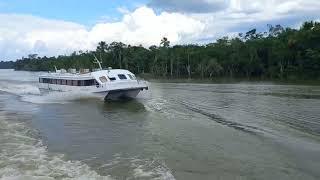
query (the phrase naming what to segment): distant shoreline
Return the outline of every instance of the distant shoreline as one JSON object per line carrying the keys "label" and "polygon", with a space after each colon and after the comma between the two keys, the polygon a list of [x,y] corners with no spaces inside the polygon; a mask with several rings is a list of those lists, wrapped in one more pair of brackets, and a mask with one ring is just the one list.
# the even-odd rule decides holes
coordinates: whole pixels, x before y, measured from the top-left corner
{"label": "distant shoreline", "polygon": [[212,79],[195,79],[197,78],[191,79],[163,79],[161,78],[157,79],[153,78],[151,79],[145,79],[150,82],[159,83],[183,83],[202,84],[239,84],[243,83],[244,84],[261,84],[280,85],[303,85],[316,86],[320,86],[320,80],[269,80],[257,80],[241,78],[237,79],[220,78]]}

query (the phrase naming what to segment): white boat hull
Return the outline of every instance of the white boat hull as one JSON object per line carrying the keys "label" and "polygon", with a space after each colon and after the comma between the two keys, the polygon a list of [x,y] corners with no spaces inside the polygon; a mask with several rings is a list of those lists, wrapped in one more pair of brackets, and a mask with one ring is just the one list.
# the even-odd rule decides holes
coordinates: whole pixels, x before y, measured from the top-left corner
{"label": "white boat hull", "polygon": [[139,84],[135,83],[137,84],[132,84],[131,86],[125,85],[126,86],[121,85],[115,86],[114,85],[109,87],[105,86],[101,87],[91,86],[86,87],[76,86],[56,85],[54,84],[40,84],[39,86],[39,90],[49,92],[47,91],[68,92],[72,92],[72,94],[88,94],[86,93],[92,94],[105,100],[114,100],[128,98],[135,98],[140,92],[141,91],[149,89],[145,83]]}
{"label": "white boat hull", "polygon": [[133,89],[129,90],[118,90],[107,92],[106,94],[102,94],[103,97],[104,95],[104,100],[111,100],[126,99],[130,99],[134,98],[140,93],[141,89]]}

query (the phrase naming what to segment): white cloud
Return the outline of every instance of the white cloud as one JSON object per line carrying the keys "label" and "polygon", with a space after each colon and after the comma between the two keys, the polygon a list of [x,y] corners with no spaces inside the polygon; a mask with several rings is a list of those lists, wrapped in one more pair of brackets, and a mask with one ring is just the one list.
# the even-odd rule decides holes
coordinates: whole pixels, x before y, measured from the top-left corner
{"label": "white cloud", "polygon": [[0,23],[4,25],[0,29],[0,59],[11,60],[25,56],[30,53],[36,53],[49,56],[61,54],[67,54],[76,50],[93,50],[99,41],[105,41],[109,43],[113,41],[120,41],[137,45],[141,44],[147,46],[154,45],[158,45],[162,37],[166,36],[173,42],[192,41],[199,36],[205,26],[199,20],[177,13],[162,13],[157,16],[152,9],[145,7],[140,7],[133,12],[125,14],[122,20],[118,22],[103,23],[99,23],[95,25],[89,30],[85,27],[81,25],[69,22],[54,20],[50,20],[28,15],[4,14],[0,15]]}
{"label": "white cloud", "polygon": [[28,15],[6,14],[0,14],[0,22],[2,25],[0,28],[0,60],[10,60],[21,57],[21,56],[25,56],[29,53],[38,53],[44,55],[49,55],[64,54],[68,52],[73,49],[85,48],[87,43],[86,41],[79,41],[78,37],[79,35],[83,36],[87,33],[85,27],[74,23],[55,20],[49,20],[33,16]]}
{"label": "white cloud", "polygon": [[105,41],[110,44],[113,41],[121,41],[125,43],[136,45],[142,44],[143,46],[158,45],[162,37],[166,36],[173,44],[183,43],[207,42],[226,35],[233,35],[241,29],[248,29],[257,24],[277,23],[278,24],[290,20],[292,27],[305,20],[315,19],[319,19],[320,2],[317,0],[310,0],[306,1],[300,0],[262,0],[258,1],[252,0],[229,0],[228,6],[223,10],[217,12],[205,13],[193,13],[163,12],[157,15],[152,8],[144,6],[138,8],[131,12],[124,8],[117,9],[123,13],[123,17],[119,20],[110,22],[100,22],[89,28],[79,24],[57,20],[46,19],[29,15],[7,14],[0,14],[0,60],[13,60],[32,53],[36,53],[49,56],[63,54],[68,54],[76,50],[93,50],[99,41]]}
{"label": "white cloud", "polygon": [[228,8],[218,12],[212,13],[192,14],[192,17],[199,19],[205,24],[205,30],[202,34],[202,37],[212,37],[212,39],[226,35],[233,34],[240,31],[244,29],[249,31],[249,28],[254,28],[258,27],[262,25],[266,27],[267,24],[285,24],[295,28],[297,23],[301,23],[302,21],[318,19],[320,15],[318,12],[320,9],[320,1],[316,0],[310,0],[306,1],[302,0],[258,0],[260,1],[252,0],[230,0]]}

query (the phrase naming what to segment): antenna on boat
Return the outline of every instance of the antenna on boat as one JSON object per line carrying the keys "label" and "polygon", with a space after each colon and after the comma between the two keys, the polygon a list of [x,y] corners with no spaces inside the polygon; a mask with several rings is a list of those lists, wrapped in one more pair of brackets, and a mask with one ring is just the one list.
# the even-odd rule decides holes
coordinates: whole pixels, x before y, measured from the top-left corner
{"label": "antenna on boat", "polygon": [[98,60],[96,56],[93,54],[94,58],[94,60],[97,62],[93,62],[99,65],[100,70],[102,70],[101,62],[102,64],[102,62]]}

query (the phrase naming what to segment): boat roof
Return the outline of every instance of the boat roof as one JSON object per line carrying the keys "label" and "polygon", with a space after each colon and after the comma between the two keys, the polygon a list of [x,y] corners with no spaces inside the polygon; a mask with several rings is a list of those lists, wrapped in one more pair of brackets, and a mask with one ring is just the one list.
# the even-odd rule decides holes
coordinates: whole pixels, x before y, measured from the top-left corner
{"label": "boat roof", "polygon": [[123,69],[113,69],[109,70],[103,70],[92,72],[91,73],[92,76],[99,77],[106,75],[110,77],[114,77],[119,75],[120,74],[127,74],[134,75],[134,74],[127,70]]}
{"label": "boat roof", "polygon": [[92,78],[97,79],[102,76],[115,77],[119,75],[117,74],[127,74],[134,75],[134,74],[127,70],[123,69],[112,69],[108,70],[102,70],[86,73],[55,73],[49,73],[41,75],[40,74],[40,78],[62,79],[75,80],[81,80],[94,79]]}

